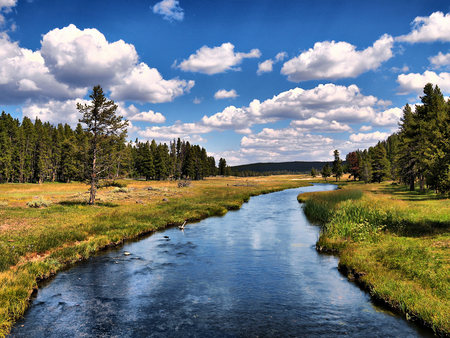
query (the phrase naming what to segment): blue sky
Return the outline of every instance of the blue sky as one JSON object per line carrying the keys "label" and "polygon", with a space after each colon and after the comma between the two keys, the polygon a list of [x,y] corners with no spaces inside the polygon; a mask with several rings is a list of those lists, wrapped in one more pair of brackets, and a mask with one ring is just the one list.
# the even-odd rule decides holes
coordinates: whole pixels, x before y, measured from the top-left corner
{"label": "blue sky", "polygon": [[332,160],[333,150],[338,149],[344,158],[349,151],[367,148],[395,131],[404,105],[419,103],[424,85],[428,82],[439,85],[446,98],[450,93],[450,3],[446,1],[358,1],[334,0],[312,1],[264,0],[216,1],[196,0],[130,1],[40,0],[0,0],[0,109],[20,119],[24,116],[54,123],[68,123],[74,127],[81,115],[76,110],[76,102],[84,102],[95,85],[100,84],[109,98],[117,102],[119,113],[130,121],[129,140],[167,142],[179,137],[204,147],[217,158],[224,157],[230,165],[262,162]]}

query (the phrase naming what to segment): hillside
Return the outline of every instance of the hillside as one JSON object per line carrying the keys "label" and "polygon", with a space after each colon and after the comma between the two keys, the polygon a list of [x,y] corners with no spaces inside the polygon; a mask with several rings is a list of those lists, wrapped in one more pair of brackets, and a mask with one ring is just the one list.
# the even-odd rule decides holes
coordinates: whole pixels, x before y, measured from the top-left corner
{"label": "hillside", "polygon": [[236,166],[231,167],[232,171],[236,171],[240,172],[249,171],[258,172],[262,173],[267,172],[284,171],[302,173],[310,173],[312,167],[320,171],[327,162],[331,167],[332,161],[328,162],[314,161],[315,162],[301,161],[296,161],[294,162],[265,163],[258,163]]}

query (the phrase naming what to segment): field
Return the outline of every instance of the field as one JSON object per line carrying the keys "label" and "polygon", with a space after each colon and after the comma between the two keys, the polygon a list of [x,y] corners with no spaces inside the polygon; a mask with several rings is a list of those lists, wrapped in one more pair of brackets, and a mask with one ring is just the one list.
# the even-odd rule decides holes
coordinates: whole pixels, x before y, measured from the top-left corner
{"label": "field", "polygon": [[340,268],[369,289],[374,297],[403,312],[408,320],[416,320],[432,328],[438,335],[450,334],[450,202],[447,196],[439,196],[432,193],[409,192],[404,186],[388,183],[364,185],[358,182],[342,182],[342,189],[337,191],[311,194],[299,197],[301,202],[305,202],[305,211],[312,220],[323,225],[323,231],[317,245],[318,250],[339,252],[340,260]]}
{"label": "field", "polygon": [[87,186],[79,183],[11,184],[0,184],[0,337],[6,335],[15,321],[23,314],[28,305],[33,290],[38,288],[38,281],[44,280],[69,264],[85,259],[97,251],[115,245],[120,245],[125,240],[168,226],[181,224],[185,221],[199,220],[206,217],[223,215],[229,210],[237,209],[252,196],[280,190],[308,185],[308,181],[292,180],[301,176],[275,176],[249,179],[229,178],[211,178],[200,181],[192,181],[190,186],[180,187],[176,181],[121,181],[127,188],[115,188],[111,187],[99,190],[98,203],[94,206],[85,205],[88,198]]}

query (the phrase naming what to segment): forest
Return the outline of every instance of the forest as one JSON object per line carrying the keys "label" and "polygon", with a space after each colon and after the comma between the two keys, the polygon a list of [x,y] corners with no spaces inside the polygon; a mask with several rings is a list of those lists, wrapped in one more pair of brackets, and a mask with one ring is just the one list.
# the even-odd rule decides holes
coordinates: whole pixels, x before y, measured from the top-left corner
{"label": "forest", "polygon": [[[0,118],[0,183],[41,183],[46,181],[57,182],[83,181],[90,139],[93,136],[78,123],[74,131],[68,124],[59,124],[55,126],[47,122],[43,123],[40,119],[36,118],[34,122],[29,118],[25,116],[21,122],[3,111]],[[142,142],[137,139],[135,142],[116,142],[111,151],[115,153],[117,160],[114,166],[108,167],[108,175],[109,179],[124,178],[144,178],[148,180],[180,179],[182,178],[199,180],[209,176],[222,175],[230,175],[230,169],[222,157],[217,165],[214,157],[208,156],[206,150],[198,145],[192,145],[188,142],[180,139],[171,141],[169,145],[162,143],[157,144],[155,140]]]}
{"label": "forest", "polygon": [[[403,115],[399,123],[399,131],[390,135],[387,139],[368,149],[362,150],[356,150],[346,155],[346,165],[342,170],[351,174],[354,179],[364,180],[366,182],[378,182],[389,180],[405,184],[410,190],[414,190],[417,183],[422,192],[432,190],[439,194],[450,193],[450,99],[446,101],[438,86],[434,86],[429,82],[424,88],[424,94],[421,98],[422,105],[416,105],[414,111],[410,105],[406,104],[403,110]],[[333,170],[340,160],[335,151],[335,159],[331,172],[336,175]],[[327,171],[324,166],[321,172]]]}

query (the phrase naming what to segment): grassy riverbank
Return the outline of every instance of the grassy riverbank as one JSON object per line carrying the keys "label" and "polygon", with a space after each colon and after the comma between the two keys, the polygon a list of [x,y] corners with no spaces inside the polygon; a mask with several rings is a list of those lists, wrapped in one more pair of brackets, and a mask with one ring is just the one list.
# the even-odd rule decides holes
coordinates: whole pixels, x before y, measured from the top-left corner
{"label": "grassy riverbank", "polygon": [[[293,180],[294,176],[275,176],[249,179],[227,178],[212,178],[201,181],[194,181],[190,187],[179,188],[177,182],[131,181],[122,181],[128,185],[126,189],[110,188],[100,191],[98,204],[94,206],[86,205],[86,185],[75,183],[66,184],[50,183],[41,185],[31,184],[0,184],[0,336],[6,336],[15,320],[23,314],[28,305],[28,301],[33,289],[38,287],[37,281],[46,278],[71,263],[87,258],[95,252],[111,245],[120,244],[127,239],[171,225],[225,214],[229,210],[237,209],[252,196],[292,188],[308,185],[307,181]],[[35,204],[49,204],[43,208],[30,208],[26,204],[31,202]]]}
{"label": "grassy riverbank", "polygon": [[450,203],[446,196],[438,196],[432,193],[409,192],[404,187],[387,183],[365,185],[358,182],[348,183],[340,190],[301,196],[299,201],[305,201],[305,211],[309,217],[324,225],[324,230],[317,244],[319,249],[324,248],[339,251],[341,269],[349,272],[351,276],[367,286],[373,296],[404,312],[407,319],[417,320],[433,328],[436,333],[450,335]]}

